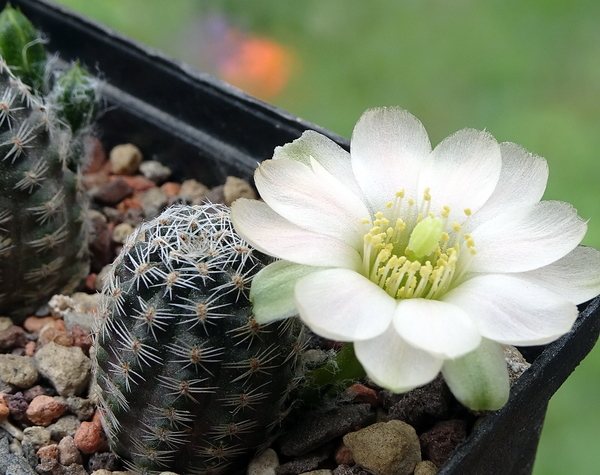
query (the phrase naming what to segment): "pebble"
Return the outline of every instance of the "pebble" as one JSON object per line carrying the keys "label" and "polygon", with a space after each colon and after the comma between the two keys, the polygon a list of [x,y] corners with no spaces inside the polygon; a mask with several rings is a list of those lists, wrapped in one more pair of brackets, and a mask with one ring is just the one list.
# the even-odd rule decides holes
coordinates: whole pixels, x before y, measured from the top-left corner
{"label": "pebble", "polygon": [[143,156],[139,148],[132,144],[123,144],[115,146],[110,152],[109,159],[112,173],[119,175],[132,175],[136,173],[143,159]]}
{"label": "pebble", "polygon": [[14,323],[10,317],[0,317],[0,331],[6,330],[13,326]]}
{"label": "pebble", "polygon": [[437,423],[429,430],[423,433],[419,438],[421,444],[423,455],[437,466],[442,466],[451,456],[455,448],[461,443],[466,440],[467,435],[466,422],[463,420],[453,419],[455,420],[442,421]]}
{"label": "pebble", "polygon": [[51,444],[51,436],[50,431],[43,427],[39,426],[33,426],[23,429],[23,438],[22,442],[23,448],[30,447],[34,449],[34,453],[38,451],[41,447],[46,446]]}
{"label": "pebble", "polygon": [[91,375],[91,361],[83,352],[80,347],[65,347],[51,342],[38,350],[34,357],[36,361],[39,372],[51,381],[58,394],[65,397],[82,394],[90,379]]}
{"label": "pebble", "polygon": [[80,420],[88,420],[92,418],[94,414],[95,408],[95,404],[91,399],[83,398],[75,396],[71,396],[66,399],[66,403],[69,411],[76,415]]}
{"label": "pebble", "polygon": [[435,475],[438,471],[437,467],[433,462],[429,461],[422,461],[417,464],[414,471],[414,475]]}
{"label": "pebble", "polygon": [[225,204],[229,206],[237,199],[240,198],[257,199],[256,192],[248,182],[242,179],[232,176],[228,176],[223,187],[223,192]]}
{"label": "pebble", "polygon": [[20,388],[29,388],[35,383],[38,378],[38,372],[35,367],[33,360],[30,356],[20,356],[9,354],[0,354],[0,379],[4,382]]}
{"label": "pebble", "polygon": [[314,470],[323,462],[328,459],[333,449],[332,444],[327,444],[320,447],[316,450],[310,453],[297,457],[293,460],[277,467],[276,471],[276,475],[296,475]]}
{"label": "pebble", "polygon": [[388,416],[388,420],[401,420],[411,425],[419,432],[429,427],[436,421],[448,417],[450,409],[450,403],[452,396],[449,389],[441,376],[439,374],[434,380],[427,384],[408,392],[394,405],[389,409]]}
{"label": "pebble", "polygon": [[40,426],[46,427],[60,418],[67,409],[66,404],[52,397],[45,395],[39,395],[32,400],[27,409],[26,414],[29,420],[33,423]]}
{"label": "pebble", "polygon": [[60,440],[64,437],[69,436],[74,437],[81,424],[81,422],[77,416],[69,414],[58,419],[55,423],[51,424],[47,427],[51,434],[51,438],[54,440]]}
{"label": "pebble", "polygon": [[141,203],[142,209],[147,219],[153,218],[159,214],[168,204],[169,200],[167,196],[163,190],[159,188],[153,188],[143,193]]}
{"label": "pebble", "polygon": [[8,454],[0,458],[0,472],[9,475],[38,475],[35,471],[29,464],[25,458],[19,455],[13,454]]}
{"label": "pebble", "polygon": [[10,413],[10,411],[8,407],[4,402],[2,399],[0,402],[0,422],[6,420]]}
{"label": "pebble", "polygon": [[101,143],[97,138],[91,138],[85,143],[86,151],[85,158],[82,169],[82,173],[85,174],[97,172],[101,170],[105,164],[107,160],[106,154],[104,148]]}
{"label": "pebble", "polygon": [[300,475],[332,475],[332,470],[328,469],[318,469],[320,470],[315,470],[307,472],[302,472],[304,473]]}
{"label": "pebble", "polygon": [[26,412],[29,405],[22,392],[18,392],[14,394],[5,394],[2,396],[4,403],[8,408],[10,412],[11,417],[16,421],[26,421]]}
{"label": "pebble", "polygon": [[72,464],[82,464],[83,462],[82,455],[79,451],[75,445],[73,437],[69,436],[64,436],[61,440],[58,445],[60,453],[58,461],[64,466],[68,466]]}
{"label": "pebble", "polygon": [[145,191],[150,189],[156,187],[156,183],[140,175],[136,175],[132,176],[121,176],[121,178],[125,180],[136,192]]}
{"label": "pebble", "polygon": [[308,414],[288,432],[282,435],[278,440],[281,453],[287,456],[302,455],[320,446],[329,441],[346,433],[353,427],[366,425],[368,421],[374,417],[369,404],[351,404],[338,407],[324,413],[318,413]]}
{"label": "pebble", "polygon": [[418,437],[413,427],[401,421],[393,420],[388,422],[375,423],[358,431],[346,434],[343,439],[345,445],[349,447],[353,454],[356,463],[375,475],[412,475],[417,463],[421,461],[421,449]]}
{"label": "pebble", "polygon": [[340,443],[334,452],[334,458],[335,462],[339,465],[354,465],[355,461],[351,450],[342,442]]}
{"label": "pebble", "polygon": [[52,458],[56,460],[58,460],[60,452],[57,444],[53,444],[45,446],[44,446],[39,449],[36,454],[39,458]]}
{"label": "pebble", "polygon": [[25,398],[29,403],[36,397],[40,395],[47,395],[46,390],[40,385],[36,385],[31,387],[24,391],[23,395]]}
{"label": "pebble", "polygon": [[369,404],[371,407],[376,408],[379,404],[378,395],[377,391],[362,384],[356,383],[347,388],[346,393],[351,397],[353,402]]}
{"label": "pebble", "polygon": [[507,365],[509,376],[509,380],[511,387],[513,386],[516,381],[531,365],[530,363],[526,361],[522,354],[520,353],[518,349],[513,346],[509,345],[503,345],[504,354]]}
{"label": "pebble", "polygon": [[108,227],[108,223],[105,216],[101,213],[95,210],[88,210],[88,218],[91,224],[90,242],[89,247],[91,255],[91,270],[98,273],[102,267],[112,261],[113,256],[113,252],[111,248],[111,232]]}
{"label": "pebble", "polygon": [[139,167],[139,170],[145,178],[159,184],[164,182],[172,175],[172,170],[168,167],[164,165],[160,162],[155,160],[148,160],[142,162]]}
{"label": "pebble", "polygon": [[26,333],[24,329],[19,326],[14,325],[4,330],[0,331],[0,353],[6,353],[10,351],[15,348],[23,348],[28,341]]}
{"label": "pebble", "polygon": [[29,333],[38,334],[43,327],[54,320],[54,318],[50,316],[46,317],[42,317],[30,316],[24,322],[23,326]]}
{"label": "pebble", "polygon": [[93,420],[90,422],[83,421],[75,435],[74,440],[76,447],[84,453],[89,454],[105,451],[109,448],[100,421]]}
{"label": "pebble", "polygon": [[205,202],[216,203],[224,203],[225,201],[224,189],[224,185],[221,185],[211,188],[204,199]]}
{"label": "pebble", "polygon": [[182,186],[178,183],[172,182],[167,182],[163,184],[162,183],[161,188],[169,198],[172,198],[177,196],[180,195],[181,187]]}
{"label": "pebble", "polygon": [[124,244],[128,236],[134,231],[134,227],[127,223],[123,222],[115,226],[112,232],[112,241],[119,244]]}
{"label": "pebble", "polygon": [[179,194],[181,198],[195,205],[203,202],[206,196],[210,191],[208,187],[194,179],[186,180],[181,184],[181,186]]}
{"label": "pebble", "polygon": [[[77,324],[74,324],[71,329],[71,334],[73,338],[73,345],[81,348],[84,354],[89,357],[89,351],[92,345],[92,340],[90,334],[90,330],[84,328]],[[92,325],[93,317],[92,317],[91,321],[85,325]]]}
{"label": "pebble", "polygon": [[119,465],[118,459],[113,453],[107,452],[102,452],[100,453],[96,453],[90,456],[89,460],[87,465],[88,471],[94,472],[98,470],[105,470],[109,471],[116,470]]}
{"label": "pebble", "polygon": [[116,177],[116,178],[100,186],[91,193],[93,199],[100,204],[111,206],[115,206],[123,200],[133,195],[135,189],[121,177]]}
{"label": "pebble", "polygon": [[247,475],[276,475],[276,470],[279,465],[279,462],[277,454],[272,448],[269,448],[256,457],[248,464]]}

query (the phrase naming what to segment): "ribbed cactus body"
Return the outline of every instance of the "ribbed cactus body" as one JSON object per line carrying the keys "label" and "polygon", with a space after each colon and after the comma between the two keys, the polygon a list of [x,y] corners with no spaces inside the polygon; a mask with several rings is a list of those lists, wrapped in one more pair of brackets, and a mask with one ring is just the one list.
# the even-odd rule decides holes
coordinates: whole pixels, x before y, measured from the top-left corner
{"label": "ribbed cactus body", "polygon": [[180,473],[237,473],[258,448],[265,444],[287,410],[287,396],[294,385],[302,344],[302,325],[295,318],[263,327],[255,322],[248,296],[250,279],[265,265],[259,256],[233,230],[226,206],[208,205],[195,207],[183,206],[170,208],[152,222],[146,223],[130,238],[115,263],[104,289],[96,343],[96,377],[107,430],[115,451],[131,462],[129,468],[138,472],[171,470]]}
{"label": "ribbed cactus body", "polygon": [[69,129],[58,124],[49,107],[4,65],[0,75],[0,314],[8,314],[18,319],[31,313],[55,292],[72,292],[88,272],[86,235],[83,217],[83,198],[79,188],[76,174],[65,166],[72,160],[73,148]]}

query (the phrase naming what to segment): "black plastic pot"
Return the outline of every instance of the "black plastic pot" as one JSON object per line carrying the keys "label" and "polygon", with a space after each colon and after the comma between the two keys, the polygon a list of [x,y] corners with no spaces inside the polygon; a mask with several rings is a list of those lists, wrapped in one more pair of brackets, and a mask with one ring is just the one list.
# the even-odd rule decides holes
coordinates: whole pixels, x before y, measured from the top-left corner
{"label": "black plastic pot", "polygon": [[[328,136],[347,149],[348,140],[258,100],[220,81],[164,56],[155,50],[141,45],[102,25],[89,20],[63,7],[44,0],[10,0],[14,7],[18,6],[49,39],[48,48],[59,53],[61,58],[68,61],[78,59],[89,69],[105,79],[106,109],[99,122],[100,138],[108,149],[117,144],[131,142],[140,147],[145,155],[169,165],[179,178],[195,178],[210,186],[223,183],[228,174],[250,179],[258,162],[270,157],[275,147],[296,139],[305,129],[313,129]],[[513,387],[510,400],[502,410],[489,414],[462,445],[458,447],[450,461],[439,471],[439,475],[525,475],[531,472],[548,402],[569,375],[593,347],[600,331],[600,298],[581,306],[581,314],[572,332],[544,348],[524,348],[523,352],[532,365]],[[1,8],[7,2],[0,0]]]}

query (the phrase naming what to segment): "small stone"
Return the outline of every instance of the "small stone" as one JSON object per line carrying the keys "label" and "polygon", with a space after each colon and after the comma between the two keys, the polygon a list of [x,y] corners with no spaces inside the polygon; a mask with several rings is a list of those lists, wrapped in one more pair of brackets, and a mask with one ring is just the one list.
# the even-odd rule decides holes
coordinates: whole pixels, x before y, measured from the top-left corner
{"label": "small stone", "polygon": [[59,458],[59,462],[64,466],[68,466],[72,464],[82,464],[83,462],[82,456],[81,454],[75,445],[73,437],[67,436],[62,438],[58,445],[60,453]]}
{"label": "small stone", "polygon": [[27,401],[23,396],[22,392],[18,392],[15,394],[6,394],[2,395],[4,403],[8,408],[13,419],[17,421],[22,421],[26,420],[26,412],[29,405]]}
{"label": "small stone", "polygon": [[95,283],[97,278],[97,274],[92,272],[86,277],[84,285],[85,285],[85,289],[88,291],[94,291],[95,289]]}
{"label": "small stone", "polygon": [[245,180],[232,176],[228,176],[224,185],[223,190],[225,204],[229,206],[237,199],[241,197],[251,199],[257,199],[256,193],[250,184]]}
{"label": "small stone", "polygon": [[339,465],[354,465],[355,461],[351,450],[342,442],[341,442],[336,449],[334,453],[334,458],[335,462]]}
{"label": "small stone", "polygon": [[57,444],[52,444],[40,448],[36,453],[39,458],[52,458],[58,460],[60,451]]}
{"label": "small stone", "polygon": [[204,202],[216,203],[225,204],[224,185],[220,185],[210,189],[210,190],[205,197]]}
{"label": "small stone", "polygon": [[63,471],[63,475],[89,475],[83,466],[84,465],[78,464],[72,464],[66,467],[65,467]]}
{"label": "small stone", "polygon": [[0,402],[0,422],[1,422],[7,419],[10,414],[10,411],[8,407],[4,402],[2,399]]}
{"label": "small stone", "polygon": [[137,209],[141,211],[142,206],[141,201],[142,197],[142,193],[136,192],[130,197],[126,198],[119,203],[118,203],[116,207],[120,212],[124,214],[131,209]]}
{"label": "small stone", "polygon": [[73,346],[81,348],[84,354],[89,357],[89,351],[92,345],[92,340],[90,335],[90,331],[76,324],[71,327],[71,334],[73,338]]}
{"label": "small stone", "polygon": [[103,214],[95,210],[88,210],[88,219],[91,224],[91,231],[89,239],[89,247],[91,255],[91,271],[95,272],[99,272],[102,267],[112,261],[113,253],[111,246],[111,235],[106,218]]}
{"label": "small stone", "polygon": [[413,427],[401,421],[393,420],[393,421],[377,423],[357,431],[345,435],[343,439],[344,443],[352,452],[356,463],[375,475],[412,475],[416,464],[421,461],[421,449],[417,435]]}
{"label": "small stone", "polygon": [[33,423],[40,426],[46,427],[59,418],[67,409],[67,405],[59,401],[52,397],[45,395],[39,395],[32,400],[26,412],[28,419]]}
{"label": "small stone", "polygon": [[38,475],[25,458],[21,455],[12,453],[5,456],[1,461],[2,469],[3,469],[0,473],[4,473],[7,475]]}
{"label": "small stone", "polygon": [[121,223],[114,227],[112,234],[112,241],[120,244],[124,244],[130,234],[134,231],[134,227],[127,223]]}
{"label": "small stone", "polygon": [[346,433],[353,427],[366,425],[369,420],[375,418],[368,404],[351,404],[337,407],[325,412],[316,412],[312,414],[308,414],[288,432],[282,435],[278,440],[282,454],[288,456],[302,455],[320,446],[329,441]]}
{"label": "small stone", "polygon": [[329,458],[333,448],[333,444],[326,444],[326,445],[319,447],[316,451],[300,456],[289,462],[283,464],[276,468],[276,475],[296,475],[314,470],[323,462]]}
{"label": "small stone", "polygon": [[46,457],[41,459],[39,464],[35,468],[36,472],[40,475],[64,475],[64,467],[59,463],[57,459]]}
{"label": "small stone", "polygon": [[91,454],[108,450],[108,444],[101,425],[93,422],[82,422],[74,438],[75,445],[78,449],[87,454]]}
{"label": "small stone", "polygon": [[139,167],[140,172],[142,173],[145,178],[159,184],[164,182],[171,176],[172,172],[170,168],[155,160],[148,160],[142,162]]}
{"label": "small stone", "polygon": [[42,395],[47,395],[45,390],[42,386],[38,385],[35,385],[26,390],[23,394],[25,398],[29,403],[36,397]]}
{"label": "small stone", "polygon": [[24,329],[19,326],[14,325],[4,330],[0,331],[0,353],[5,353],[10,351],[15,348],[23,348],[28,341],[26,333]]}
{"label": "small stone", "polygon": [[394,405],[390,409],[388,413],[388,420],[401,420],[412,426],[418,431],[424,430],[440,419],[448,418],[450,410],[450,403],[452,396],[449,389],[441,376],[439,374],[434,380],[425,385],[408,392]]}
{"label": "small stone", "polygon": [[419,437],[423,453],[426,458],[433,462],[436,466],[441,467],[451,456],[456,446],[465,441],[467,436],[466,421],[455,419],[454,420],[442,421],[434,425],[431,429],[424,433]]}
{"label": "small stone", "polygon": [[320,470],[315,470],[307,472],[304,472],[300,475],[332,475],[332,470],[328,469],[318,469]]}
{"label": "small stone", "polygon": [[179,183],[171,182],[167,182],[163,184],[162,183],[161,188],[169,198],[172,198],[179,195],[181,190],[181,186]]}
{"label": "small stone", "polygon": [[119,464],[118,459],[113,453],[107,452],[100,453],[96,453],[91,455],[87,465],[87,469],[92,472],[95,472],[99,470],[111,471],[117,469]]}
{"label": "small stone", "polygon": [[11,318],[9,317],[0,317],[0,331],[3,331],[8,329],[12,327],[14,324]]}
{"label": "small stone", "polygon": [[24,321],[23,325],[27,332],[35,334],[39,333],[42,328],[47,324],[53,321],[55,319],[51,316],[47,317],[41,317],[31,316]]}
{"label": "small stone", "polygon": [[24,356],[30,356],[30,357],[34,356],[36,347],[36,342],[34,341],[28,341],[25,346],[24,349],[25,353]]}
{"label": "small stone", "polygon": [[39,349],[34,358],[38,367],[38,371],[52,382],[59,395],[66,397],[74,395],[80,395],[86,387],[89,381],[91,374],[91,362],[89,358],[85,356],[80,347],[65,347],[51,342]]}
{"label": "small stone", "polygon": [[107,159],[105,150],[100,141],[96,138],[92,138],[86,141],[85,148],[86,152],[82,170],[84,174],[97,172],[101,170],[105,164]]}
{"label": "small stone", "polygon": [[141,200],[142,209],[147,219],[150,219],[156,216],[167,206],[169,201],[167,196],[162,189],[158,188],[153,188],[143,193],[142,202]]}
{"label": "small stone", "polygon": [[62,417],[57,421],[47,427],[51,434],[51,439],[58,441],[67,436],[74,437],[82,422],[74,415],[67,415]]}
{"label": "small stone", "polygon": [[135,191],[136,190],[121,177],[118,177],[114,179],[96,189],[91,193],[94,200],[101,204],[109,206],[115,206],[124,199],[132,196]]}
{"label": "small stone", "polygon": [[28,356],[18,356],[10,354],[0,354],[0,379],[4,382],[20,388],[30,388],[36,381],[38,377],[38,373],[36,369],[32,358]]}
{"label": "small stone", "polygon": [[94,414],[95,409],[95,405],[93,401],[89,399],[73,396],[71,396],[66,399],[66,401],[69,411],[76,415],[80,420],[88,420],[92,418]]}
{"label": "small stone", "polygon": [[50,432],[46,428],[38,426],[32,426],[24,429],[23,433],[23,437],[22,444],[25,450],[26,446],[33,448],[34,453],[38,451],[41,447],[46,446],[51,444],[51,439]]}
{"label": "small stone", "polygon": [[435,475],[438,471],[437,467],[433,462],[429,461],[420,461],[415,468],[414,475]]}
{"label": "small stone", "polygon": [[[109,470],[105,469],[99,469],[91,472],[91,475],[113,475],[113,472]],[[127,473],[126,471],[125,473]]]}
{"label": "small stone", "polygon": [[68,347],[73,346],[73,336],[67,331],[63,320],[53,320],[53,321],[44,326],[40,331],[38,339],[38,345],[43,346],[51,342]]}
{"label": "small stone", "polygon": [[273,449],[269,448],[256,457],[249,463],[247,471],[247,475],[275,475],[277,467],[279,466],[279,462],[277,454]]}
{"label": "small stone", "polygon": [[366,403],[370,405],[374,408],[378,406],[379,404],[377,391],[359,383],[356,383],[351,386],[347,388],[346,393],[351,397],[353,402]]}
{"label": "small stone", "polygon": [[112,172],[117,175],[132,175],[136,173],[143,159],[143,156],[139,148],[132,144],[116,145],[110,152],[109,157]]}
{"label": "small stone", "polygon": [[[74,292],[71,296],[74,306],[72,310],[81,313],[92,313],[97,309],[100,300],[100,296],[96,294],[90,294],[83,292]],[[68,330],[71,327],[65,322]]]}
{"label": "small stone", "polygon": [[189,179],[191,180],[186,180],[181,184],[181,188],[179,194],[181,198],[195,205],[197,204],[201,204],[206,196],[210,191],[204,184],[200,183],[194,179]]}
{"label": "small stone", "polygon": [[507,365],[509,377],[509,381],[511,386],[512,387],[517,380],[531,365],[530,363],[526,361],[522,354],[520,353],[518,349],[511,345],[503,345],[504,354]]}
{"label": "small stone", "polygon": [[133,176],[121,176],[121,178],[125,180],[129,185],[133,187],[136,192],[143,191],[153,188],[157,186],[155,182],[151,181],[140,175],[135,175]]}
{"label": "small stone", "polygon": [[123,217],[123,221],[128,223],[135,227],[139,226],[145,219],[143,211],[141,208],[130,208],[124,213]]}

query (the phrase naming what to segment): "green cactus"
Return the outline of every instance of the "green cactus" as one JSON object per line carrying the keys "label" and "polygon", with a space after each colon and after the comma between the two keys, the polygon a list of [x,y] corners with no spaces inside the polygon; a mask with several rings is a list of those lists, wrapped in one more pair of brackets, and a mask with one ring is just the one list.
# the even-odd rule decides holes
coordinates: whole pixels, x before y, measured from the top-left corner
{"label": "green cactus", "polygon": [[[71,107],[69,100],[75,94],[65,93],[59,78],[48,96],[25,82],[34,77],[33,85],[39,84],[42,78],[55,75],[52,71],[39,72],[39,65],[43,63],[45,68],[49,67],[47,62],[41,60],[38,47],[43,47],[33,27],[19,11],[7,6],[0,16],[0,51],[12,58],[11,63],[17,62],[18,71],[26,76],[15,75],[4,58],[0,58],[0,314],[9,315],[18,321],[33,312],[55,293],[71,293],[88,273],[86,205],[79,183],[77,167],[83,156],[83,131],[74,135],[69,123],[69,114],[60,114]],[[71,78],[69,91],[78,90]],[[87,90],[91,81],[86,78],[82,87]],[[20,47],[22,51],[20,57],[16,52]],[[86,124],[92,119],[85,118]],[[80,117],[79,124],[84,125]]]}
{"label": "green cactus", "polygon": [[287,397],[297,383],[304,343],[304,326],[295,318],[261,327],[254,319],[248,295],[250,279],[265,265],[263,255],[252,249],[235,233],[229,219],[229,208],[220,205],[174,206],[149,223],[145,223],[131,236],[114,263],[105,285],[95,338],[97,393],[113,450],[127,460],[129,469],[139,473],[172,470],[182,474],[240,472],[258,448],[265,445],[290,407]]}

